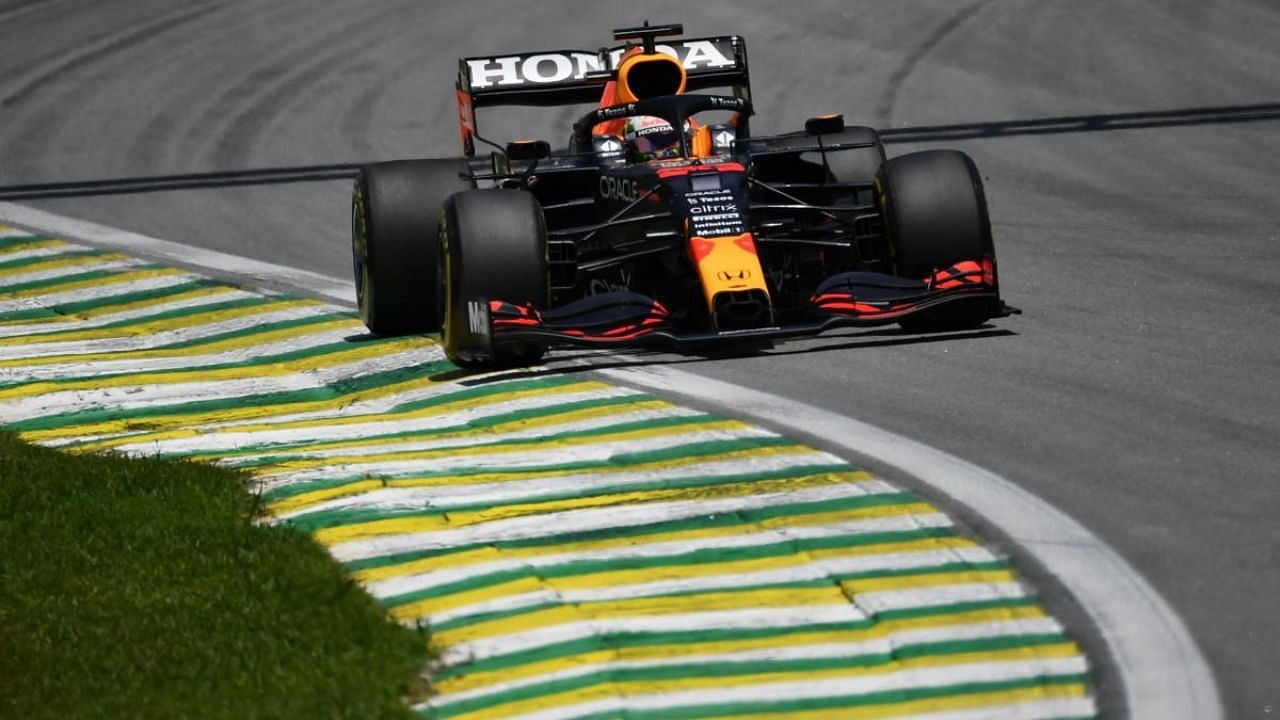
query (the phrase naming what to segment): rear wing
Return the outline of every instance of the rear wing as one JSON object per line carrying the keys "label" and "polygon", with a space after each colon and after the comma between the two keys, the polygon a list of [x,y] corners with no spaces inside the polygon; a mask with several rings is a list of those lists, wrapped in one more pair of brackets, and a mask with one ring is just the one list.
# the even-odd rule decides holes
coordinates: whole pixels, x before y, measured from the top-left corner
{"label": "rear wing", "polygon": [[[474,155],[474,138],[477,133],[476,108],[505,105],[552,106],[600,102],[604,83],[631,45],[622,45],[597,51],[567,50],[460,58],[456,91],[463,148],[467,156]],[[677,57],[687,72],[687,91],[730,86],[737,96],[750,99],[750,84],[745,41],[739,36],[710,37],[667,40],[656,45],[656,50]]]}

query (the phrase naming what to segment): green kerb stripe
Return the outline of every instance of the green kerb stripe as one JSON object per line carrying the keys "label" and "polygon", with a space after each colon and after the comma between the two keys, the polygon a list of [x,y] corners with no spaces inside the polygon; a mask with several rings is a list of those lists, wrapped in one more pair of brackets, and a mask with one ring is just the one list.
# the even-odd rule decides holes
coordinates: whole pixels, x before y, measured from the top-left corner
{"label": "green kerb stripe", "polygon": [[48,416],[10,423],[8,427],[17,432],[48,429],[125,419],[137,422],[137,430],[157,426],[161,418],[180,418],[188,415],[256,407],[281,406],[281,412],[286,412],[289,404],[331,400],[383,386],[401,382],[408,378],[433,372],[443,365],[438,361],[334,382],[320,387],[255,395],[228,397],[209,400],[124,410],[118,409],[98,409]]}
{"label": "green kerb stripe", "polygon": [[[860,578],[859,573],[845,577],[833,577],[764,583],[707,589],[696,589],[659,593],[643,596],[650,599],[697,596],[706,594],[743,593],[768,590],[831,588],[837,581]],[[567,605],[560,601],[554,600],[509,610],[463,616],[455,619],[432,624],[432,630],[440,632],[461,628],[485,622],[504,620]],[[1008,564],[998,563],[956,563],[923,568],[914,568],[898,571],[879,571],[865,574],[868,579],[886,575],[899,577],[926,576],[942,573],[970,571],[974,572],[1004,570],[1009,568]],[[576,607],[589,606],[596,601],[580,601],[571,604]],[[419,599],[435,596],[433,592],[425,592]]]}
{"label": "green kerb stripe", "polygon": [[0,271],[13,269],[74,258],[85,258],[102,257],[117,253],[113,250],[93,249],[75,249],[62,253],[22,258],[14,260],[4,261],[0,254]]}
{"label": "green kerb stripe", "polygon": [[114,294],[89,300],[57,304],[50,307],[57,308],[60,313],[70,315],[114,306],[175,296],[197,290],[219,287],[236,288],[234,284],[208,279],[200,279],[159,288]]}
{"label": "green kerb stripe", "polygon": [[[804,552],[859,547],[869,547],[879,544],[910,541],[946,535],[951,532],[904,531],[896,533],[878,533],[876,539],[865,535],[853,535],[795,540],[744,547],[702,549],[680,554],[611,560],[580,560],[558,565],[536,567],[529,565],[520,568],[478,575],[452,583],[381,599],[384,606],[393,607],[429,598],[436,598],[520,579],[550,580],[611,572],[643,570],[667,567],[705,566],[725,562],[736,562],[794,555]],[[832,581],[913,575],[928,572],[1009,569],[1007,562],[973,563],[954,562],[919,568],[827,575]]]}
{"label": "green kerb stripe", "polygon": [[[524,409],[499,415],[475,418],[450,426],[370,435],[361,437],[360,442],[374,443],[400,440],[405,441],[419,440],[426,441],[454,435],[463,432],[479,432],[504,424],[546,418],[587,409],[611,407],[621,408],[625,413],[625,406],[653,401],[651,397],[640,395],[620,395]],[[280,453],[295,449],[327,445],[326,441],[300,441],[294,442],[240,447],[230,451],[203,451],[174,453],[186,457],[213,457],[225,459],[260,456],[264,453]],[[290,456],[277,454],[273,459],[278,462],[311,457],[307,455]],[[715,418],[719,416],[702,415],[696,417]],[[249,462],[236,467],[247,467]]]}
{"label": "green kerb stripe", "polygon": [[25,236],[13,236],[0,238],[0,254],[12,251],[16,252],[15,248],[23,246],[52,240],[53,238],[41,235],[27,235]]}
{"label": "green kerb stripe", "polygon": [[[561,470],[567,473],[607,467],[621,469],[631,465],[674,459],[680,459],[789,444],[786,438],[758,438],[747,440],[729,440],[698,443],[645,454],[635,453],[615,456],[602,462],[579,463],[519,469],[523,472],[545,472],[549,470]],[[379,520],[438,516],[443,514],[496,508],[509,503],[482,503],[438,509],[394,511],[383,509],[322,511],[291,518],[287,523],[308,532],[319,529]],[[684,478],[676,477],[656,481],[652,487],[661,488],[690,486],[726,484],[728,477]],[[449,477],[493,473],[491,468],[477,466],[449,471],[411,474],[412,478]],[[827,466],[791,467],[783,476],[797,476],[819,472],[850,472],[849,466]],[[525,504],[551,502],[581,497],[576,493],[539,496],[535,499],[512,499],[510,504]],[[627,493],[642,489],[646,486],[638,484],[615,487],[603,486],[596,489],[602,495],[611,491]],[[757,475],[747,475],[748,481],[757,481]],[[370,478],[360,476],[348,479],[354,481]],[[383,476],[373,475],[378,480]]]}
{"label": "green kerb stripe", "polygon": [[510,703],[574,691],[600,683],[614,682],[621,683],[657,682],[694,678],[728,678],[746,675],[764,675],[778,673],[818,672],[845,669],[882,668],[905,659],[921,657],[936,657],[1037,647],[1065,642],[1067,638],[1063,634],[1013,636],[919,644],[894,648],[892,652],[870,653],[839,657],[764,660],[737,662],[725,660],[715,662],[683,663],[633,668],[605,668],[583,675],[530,685],[507,691],[447,704],[435,709],[435,717],[446,718]]}
{"label": "green kerb stripe", "polygon": [[512,393],[528,390],[550,389],[583,382],[581,377],[565,376],[550,377],[544,376],[492,384],[484,384],[466,388],[446,396],[436,396],[408,402],[397,405],[393,412],[400,413],[418,412],[442,405],[482,398],[498,394]]}
{"label": "green kerb stripe", "polygon": [[[1087,683],[1087,674],[1068,674],[1064,675],[1045,675],[1027,679],[886,691],[860,695],[836,696],[798,700],[759,701],[678,707],[649,710],[629,709],[626,716],[629,720],[697,720],[715,717],[749,717],[753,715],[863,707],[1005,691]],[[617,717],[614,712],[580,716],[576,720],[604,720]]]}
{"label": "green kerb stripe", "polygon": [[316,315],[281,321],[260,324],[238,330],[213,335],[159,346],[151,350],[176,350],[196,348],[205,345],[231,340],[246,338],[262,334],[284,330],[302,328],[312,325],[322,324],[338,320],[352,320],[349,313],[324,313]]}
{"label": "green kerb stripe", "polygon": [[32,290],[47,289],[52,293],[56,287],[94,280],[106,279],[125,274],[148,270],[168,269],[168,266],[151,263],[133,265],[123,270],[98,270],[12,285],[6,285],[0,284],[0,294],[6,294],[17,293]]}
{"label": "green kerb stripe", "polygon": [[[32,384],[45,383],[53,386],[81,384],[105,377],[120,379],[138,376],[155,377],[148,384],[162,384],[170,376],[180,376],[194,372],[201,373],[234,368],[268,367],[306,359],[321,358],[355,349],[350,342],[340,341],[271,355],[248,357],[244,359],[198,366],[188,366],[164,369],[144,369],[99,375],[77,376],[65,376],[50,380],[43,379],[28,381]],[[416,366],[417,373],[428,372],[451,367],[442,361]],[[136,352],[152,353],[165,347],[121,352],[118,359],[124,360]],[[392,343],[394,339],[371,342]]]}
{"label": "green kerb stripe", "polygon": [[[491,437],[477,436],[475,443],[441,448],[434,451],[443,454],[481,448],[498,450],[512,445],[553,444],[562,441],[587,438],[641,430],[655,430],[665,428],[707,424],[725,420],[721,417],[708,415],[696,416],[663,417],[573,431],[567,431],[532,437],[519,437],[495,441]],[[268,455],[250,461],[237,464],[238,468],[248,468],[270,466],[293,461],[314,460],[309,456]],[[411,434],[426,440],[432,436],[452,434],[467,426],[463,424],[446,429],[438,428],[431,431]],[[391,457],[402,454],[417,454],[429,450],[419,448],[398,450],[384,454]],[[630,402],[635,402],[634,397],[626,397]],[[545,410],[538,409],[546,417]],[[361,440],[372,440],[371,436]]]}
{"label": "green kerb stripe", "polygon": [[[170,310],[85,328],[75,327],[60,331],[48,333],[38,333],[41,342],[58,342],[60,337],[79,333],[121,330],[142,325],[204,314],[212,314],[240,308],[262,306],[279,302],[275,299],[257,296],[240,298],[217,303],[212,303],[190,307]],[[2,338],[0,343],[10,339]],[[12,337],[28,337],[28,336],[11,336]]]}
{"label": "green kerb stripe", "polygon": [[673,645],[689,645],[730,641],[776,640],[783,645],[787,636],[822,632],[865,631],[888,619],[935,619],[977,611],[1006,609],[1010,611],[1039,605],[1034,598],[1024,597],[918,608],[881,614],[864,620],[806,624],[782,627],[714,628],[692,631],[685,630],[669,632],[613,632],[546,645],[534,649],[499,655],[442,669],[434,674],[437,680],[475,673],[498,671],[544,661],[560,659],[605,650]]}
{"label": "green kerb stripe", "polygon": [[[467,478],[477,476],[500,474],[506,480],[518,480],[521,475],[534,477],[541,473],[587,472],[604,468],[624,469],[638,464],[683,458],[687,454],[707,455],[730,451],[716,448],[715,443],[737,442],[754,444],[743,447],[763,447],[795,445],[790,439],[764,437],[696,443],[666,450],[654,450],[641,453],[621,453],[606,459],[504,468],[496,468],[481,466],[463,466],[439,471],[406,471],[397,473],[359,474],[294,482],[267,491],[263,496],[269,501],[273,502],[303,493],[336,488],[374,478],[399,485],[405,482],[438,478]],[[851,466],[839,465],[842,470],[849,470]],[[808,450],[804,446],[795,447]]]}
{"label": "green kerb stripe", "polygon": [[[163,384],[167,377],[189,375],[193,372],[202,373],[217,370],[237,368],[267,367],[292,361],[323,357],[352,349],[345,343],[323,345],[269,356],[249,358],[195,368],[187,367],[115,373],[103,376],[62,377],[51,380],[41,379],[11,384],[15,387],[29,385],[48,385],[50,393],[56,391],[62,386],[83,384],[106,376],[116,380],[142,375],[156,378],[146,384]],[[226,398],[236,407],[254,406],[257,395],[246,398],[236,397]],[[129,410],[116,410],[111,417],[131,417],[150,408],[140,408]],[[430,371],[436,367],[444,366],[443,361],[416,366],[418,372]],[[176,407],[187,407],[191,404],[164,406],[170,410]],[[202,402],[223,402],[223,400],[199,401]],[[128,355],[121,353],[121,359],[126,359]],[[336,387],[340,383],[333,383],[330,387]],[[18,427],[21,423],[15,423],[11,427]],[[97,411],[81,411],[85,413],[93,413]]]}
{"label": "green kerb stripe", "polygon": [[[22,319],[21,315],[33,312],[40,312],[53,315],[72,316],[94,310],[115,306],[179,295],[191,291],[215,287],[236,287],[228,283],[210,280],[199,280],[148,290],[110,294],[83,301],[51,304],[42,309],[31,311],[25,310],[0,313],[0,322],[16,319]],[[109,292],[111,288],[107,286],[104,290]],[[123,287],[115,289],[123,290],[128,288]]]}
{"label": "green kerb stripe", "polygon": [[48,307],[34,307],[19,310],[15,310],[0,312],[0,324],[11,323],[43,318],[48,319],[52,319],[64,315]]}
{"label": "green kerb stripe", "polygon": [[[490,545],[500,550],[507,548],[542,548],[575,543],[622,538],[641,540],[647,536],[693,530],[747,526],[760,521],[760,513],[752,511],[738,511],[678,520],[672,520],[628,526],[617,526],[585,532],[557,533],[549,527],[547,534],[533,538],[492,543],[484,542],[462,544],[445,549],[405,552],[350,562],[344,565],[351,572],[388,566],[434,557],[441,557]],[[908,493],[900,492],[805,503],[784,503],[774,507],[778,514],[791,517],[828,512],[834,512],[919,503],[919,498]],[[783,470],[776,473],[779,478],[793,475],[792,470]]]}
{"label": "green kerb stripe", "polygon": [[[577,490],[518,497],[505,501],[452,505],[445,509],[391,511],[377,508],[368,509],[321,511],[296,516],[285,522],[306,531],[381,520],[439,516],[454,513],[494,510],[511,504],[527,506],[591,497],[601,497],[667,490],[718,487],[730,485],[743,485],[823,473],[845,473],[850,471],[848,467],[829,465],[803,465],[762,473],[743,473],[732,475],[681,475],[673,468],[668,475],[648,481],[594,485]],[[565,472],[589,469],[617,469],[609,459],[586,468],[576,465]],[[723,441],[726,447],[737,449],[750,449],[749,445],[740,445],[735,441]],[[662,455],[671,455],[681,448],[663,451]],[[459,474],[442,472],[440,476],[453,477]],[[713,450],[708,454],[717,455],[721,453]]]}

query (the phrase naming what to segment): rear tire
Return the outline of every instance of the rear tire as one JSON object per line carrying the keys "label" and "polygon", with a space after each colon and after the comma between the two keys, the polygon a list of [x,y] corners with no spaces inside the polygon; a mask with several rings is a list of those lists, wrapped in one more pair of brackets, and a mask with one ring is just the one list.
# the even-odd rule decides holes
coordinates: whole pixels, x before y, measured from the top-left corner
{"label": "rear tire", "polygon": [[[982,181],[972,160],[965,153],[951,150],[936,150],[909,154],[885,161],[876,177],[877,200],[894,255],[895,272],[899,276],[914,279],[928,278],[937,270],[947,268],[962,260],[995,259],[994,246]],[[994,302],[965,302],[940,307],[931,312],[906,318],[899,324],[911,331],[934,331],[968,329],[980,325],[995,314]]]}
{"label": "rear tire", "polygon": [[354,182],[352,205],[352,246],[354,273],[361,318],[370,331],[379,336],[394,336],[437,331],[439,327],[436,303],[437,236],[442,206],[449,195],[476,187],[466,160],[434,159],[384,162],[364,167]]}
{"label": "rear tire", "polygon": [[461,368],[486,368],[536,364],[545,352],[544,344],[531,342],[493,343],[486,327],[472,321],[476,306],[496,299],[519,305],[531,304],[535,309],[545,309],[549,301],[549,287],[546,231],[542,210],[534,196],[523,190],[473,190],[454,195],[446,202],[439,235],[440,293],[442,340],[446,356]]}
{"label": "rear tire", "polygon": [[[840,132],[821,136],[824,143],[873,143],[870,147],[850,149],[826,153],[825,157],[830,176],[829,180],[845,183],[859,182],[864,183],[872,183],[882,165],[886,160],[885,150],[876,131],[868,127],[850,127]],[[872,200],[871,190],[867,190],[854,197],[835,199],[836,202],[864,202],[869,204]]]}
{"label": "rear tire", "polygon": [[[760,156],[756,161],[758,177],[765,182],[791,181],[819,183],[826,182],[859,183],[872,183],[886,155],[877,132],[870,127],[854,126],[835,133],[813,136],[802,132],[776,138],[769,145],[770,150],[840,144],[871,143],[868,147],[822,152],[815,149],[791,155]],[[871,190],[856,194],[850,193],[831,194],[820,201],[832,204],[871,202]]]}

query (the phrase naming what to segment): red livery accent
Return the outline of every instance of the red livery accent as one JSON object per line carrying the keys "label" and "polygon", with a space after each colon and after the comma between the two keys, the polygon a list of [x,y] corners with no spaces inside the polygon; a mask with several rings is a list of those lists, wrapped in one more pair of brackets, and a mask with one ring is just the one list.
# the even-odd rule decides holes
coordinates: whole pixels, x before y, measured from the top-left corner
{"label": "red livery accent", "polygon": [[715,248],[715,244],[703,238],[693,236],[690,240],[691,253],[695,262],[700,262]]}
{"label": "red livery accent", "polygon": [[696,171],[702,171],[713,169],[723,172],[745,172],[745,167],[737,162],[717,162],[713,161],[697,165],[688,165],[679,167],[663,168],[657,171],[658,177],[662,179],[684,176]]}

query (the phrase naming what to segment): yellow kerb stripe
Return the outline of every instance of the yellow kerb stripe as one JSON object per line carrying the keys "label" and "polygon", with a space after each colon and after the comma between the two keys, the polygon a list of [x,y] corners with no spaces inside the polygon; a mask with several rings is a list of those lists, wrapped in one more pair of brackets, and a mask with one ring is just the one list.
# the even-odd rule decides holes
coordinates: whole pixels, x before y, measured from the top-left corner
{"label": "yellow kerb stripe", "polygon": [[[0,278],[59,269],[85,267],[92,271],[92,266],[134,259],[119,253],[111,253],[100,255],[83,255],[76,250],[77,254],[62,256],[53,256],[46,259],[19,267],[4,269],[0,269]],[[29,245],[22,249],[30,249]]]}
{"label": "yellow kerb stripe", "polygon": [[591,392],[612,389],[607,385],[594,380],[558,386],[530,388],[486,395],[453,401],[449,401],[407,412],[348,415],[337,418],[318,418],[284,423],[240,426],[237,431],[301,429],[365,423],[383,420],[403,420],[430,417],[441,417],[486,406],[524,399]]}
{"label": "yellow kerb stripe", "polygon": [[[63,241],[55,239],[45,239],[43,240],[33,240],[29,242],[17,244],[6,248],[0,249],[0,262],[4,261],[4,256],[39,249],[65,247],[69,248],[73,246]],[[11,229],[4,226],[0,225],[0,233]]]}
{"label": "yellow kerb stripe", "polygon": [[82,289],[101,288],[105,291],[113,286],[133,283],[158,277],[190,274],[186,270],[175,268],[153,268],[144,270],[117,273],[106,277],[51,285],[17,292],[6,293],[0,290],[0,297],[11,299],[33,298],[45,295],[58,294]]}
{"label": "yellow kerb stripe", "polygon": [[[489,438],[498,439],[503,435],[510,433],[563,425],[625,413],[668,409],[674,406],[664,401],[633,396],[635,401],[622,406],[610,405],[591,407],[549,415],[524,418],[482,427],[466,427],[456,430],[426,429],[415,431],[411,434],[385,437],[316,442],[306,444],[305,453],[311,453],[360,448],[368,448],[412,442],[453,440],[470,438],[481,439]],[[218,456],[225,458],[240,456],[259,456],[263,454],[261,448],[241,451],[230,451]]]}
{"label": "yellow kerb stripe", "polygon": [[860,579],[841,581],[840,586],[847,592],[853,594],[900,590],[907,590],[963,584],[984,584],[1013,583],[1016,579],[1012,570],[984,570],[982,571],[961,571],[957,572]]}
{"label": "yellow kerb stripe", "polygon": [[517,547],[498,549],[494,547],[486,547],[354,572],[353,576],[358,582],[368,583],[395,577],[506,559],[526,559],[550,555],[587,553],[621,547],[674,542],[687,542],[693,545],[699,540],[744,535],[767,529],[776,530],[781,529],[822,526],[834,523],[936,513],[936,509],[926,503],[904,503],[906,504],[868,507],[828,513],[779,517],[760,523],[677,531],[532,547]]}
{"label": "yellow kerb stripe", "polygon": [[[778,569],[800,564],[800,559],[794,555],[732,562],[692,565],[676,565],[638,570],[621,570],[567,578],[545,578],[540,581],[532,577],[497,582],[491,585],[450,593],[441,593],[405,605],[413,608],[412,614],[401,616],[399,607],[391,609],[394,616],[405,617],[427,616],[488,601],[495,598],[522,593],[551,591],[556,593],[577,590],[622,587],[665,580],[684,580]],[[928,571],[894,578],[897,582],[893,589],[909,589],[981,582],[996,582],[991,571],[936,572]],[[869,553],[851,552],[848,556],[861,556]],[[698,594],[729,592],[708,590]]]}
{"label": "yellow kerb stripe", "polygon": [[626,646],[612,650],[596,651],[532,662],[485,672],[470,672],[434,682],[437,692],[442,695],[467,691],[491,685],[551,674],[586,664],[616,660],[623,661],[673,660],[692,656],[755,651],[776,648],[835,643],[855,643],[883,639],[895,633],[917,630],[1017,620],[1040,619],[1046,616],[1042,607],[1036,606],[1016,606],[911,618],[885,620],[863,629],[851,630],[808,630],[796,632],[782,632],[771,636],[704,642]]}
{"label": "yellow kerb stripe", "polygon": [[[123,442],[191,436],[203,432],[191,429],[217,423],[228,423],[307,413],[334,412],[362,399],[373,399],[394,395],[403,388],[397,385],[322,400],[183,413],[132,420],[128,419],[24,433],[22,437],[34,443],[68,437],[114,434],[136,430],[155,431],[144,435],[134,435]],[[349,415],[276,423],[247,424],[226,428],[227,432],[244,432],[338,426],[384,420],[407,419],[443,415],[460,409],[507,401],[513,398],[539,394],[544,395],[596,387],[608,387],[593,381],[567,386],[495,395],[431,407],[411,412]],[[407,382],[438,382],[428,379]]]}
{"label": "yellow kerb stripe", "polygon": [[[250,346],[303,337],[349,327],[354,331],[353,322],[344,318],[301,327],[286,328],[234,337],[218,341],[202,342],[180,348],[162,348],[143,350],[132,350],[87,354],[74,354],[12,360],[0,362],[0,367],[64,363],[91,363],[101,361],[137,360],[161,358],[185,358],[245,348]],[[321,357],[270,366],[259,366],[252,368],[234,368],[227,371],[255,376],[267,373],[272,369],[288,366],[305,368],[322,361]],[[148,377],[168,378],[179,373],[153,374],[143,373],[124,377],[128,384],[144,384]],[[377,344],[365,349],[364,355],[379,355],[391,352],[391,347],[385,344]],[[396,343],[396,347],[428,346],[421,338],[404,338]],[[102,387],[101,383],[112,378],[81,381],[77,385],[87,387]],[[205,378],[212,377],[210,370],[195,370],[185,374]],[[73,386],[64,383],[58,387],[65,389]]]}
{"label": "yellow kerb stripe", "polygon": [[[328,545],[383,536],[453,529],[516,517],[554,513],[597,507],[681,500],[705,500],[792,491],[804,488],[866,481],[871,477],[863,471],[846,471],[761,481],[749,481],[710,486],[625,492],[600,496],[504,505],[484,510],[451,512],[446,515],[431,515],[384,519],[318,530],[313,536],[321,543]],[[798,446],[790,448],[756,448],[755,455],[797,450]],[[727,453],[723,456],[741,456],[751,451]]]}
{"label": "yellow kerb stripe", "polygon": [[683,565],[677,564],[641,569],[626,569],[575,576],[547,579],[547,584],[557,590],[567,591],[605,588],[634,584],[762,572],[803,565],[811,560],[836,560],[844,558],[896,553],[914,553],[976,546],[971,540],[958,537],[930,538],[903,542],[851,547],[822,551],[812,551],[762,558]]}
{"label": "yellow kerb stripe", "polygon": [[[470,641],[532,631],[540,628],[587,620],[610,620],[693,613],[775,608],[800,608],[810,606],[848,606],[850,599],[834,585],[826,586],[773,588],[638,598],[556,606],[436,632],[433,639],[444,647]],[[391,608],[392,616],[401,621],[428,616],[434,612],[465,606],[478,600],[470,596],[463,601],[438,607],[429,599]]]}
{"label": "yellow kerb stripe", "polygon": [[[545,609],[438,632],[435,638],[446,646],[455,643],[530,631],[538,628],[582,619],[586,616],[597,618],[612,618],[770,607],[798,607],[808,605],[848,605],[850,596],[834,583],[830,586],[812,587],[767,588],[754,590],[720,591],[586,603],[570,606],[558,605]],[[1011,572],[972,572],[928,574],[898,578],[894,589],[913,589],[961,584],[1008,582]],[[483,601],[466,592],[444,598],[429,598],[397,606],[390,611],[397,620],[416,619]],[[556,610],[572,606],[575,614],[567,617]],[[477,590],[475,595],[483,597],[484,590]]]}
{"label": "yellow kerb stripe", "polygon": [[19,345],[83,341],[87,340],[145,336],[163,332],[255,315],[260,315],[297,307],[318,306],[323,304],[313,300],[300,299],[279,301],[268,304],[254,305],[228,309],[218,309],[199,311],[193,308],[193,312],[179,317],[141,323],[121,328],[90,328],[82,330],[71,330],[41,335],[12,337],[0,339],[0,345]]}
{"label": "yellow kerb stripe", "polygon": [[[254,379],[294,374],[409,350],[421,345],[417,339],[410,338],[374,346],[356,346],[349,350],[338,351],[321,356],[298,359],[266,365],[231,367],[216,369],[201,368],[185,371],[152,372],[92,378],[67,383],[37,382],[0,390],[0,399],[33,396],[53,392],[99,389],[109,387],[128,387],[233,380]],[[188,348],[168,352],[170,356],[194,355],[209,351],[208,347],[197,349]],[[316,326],[316,330],[338,328],[345,320]],[[120,353],[113,359],[136,358],[141,355],[154,353]],[[253,344],[255,337],[236,341],[237,345]],[[255,339],[266,341],[262,334]]]}
{"label": "yellow kerb stripe", "polygon": [[[451,717],[457,720],[469,720],[486,717],[506,717],[612,697],[641,694],[646,695],[741,686],[770,682],[791,682],[808,679],[821,680],[863,676],[872,672],[892,672],[920,666],[913,660],[892,663],[884,669],[858,667],[854,668],[740,676],[719,676],[681,680],[627,682],[623,679],[578,690],[509,703]],[[805,712],[801,715],[789,712],[779,714],[765,713],[745,715],[753,720],[771,717],[792,719],[797,717],[820,718],[879,718],[975,708],[998,705],[991,717],[999,717],[998,706],[1052,698],[1082,697],[1086,689],[1080,684],[1063,685],[1052,685],[997,692],[942,697],[858,707]],[[1017,659],[1016,653],[993,653],[987,659],[993,663]]]}
{"label": "yellow kerb stripe", "polygon": [[[837,715],[843,720],[864,720],[933,714],[942,712],[981,709],[987,710],[990,717],[996,718],[1014,714],[1014,707],[1021,704],[1045,700],[1084,698],[1088,692],[1087,686],[1081,683],[1047,685],[1003,691],[969,694],[942,698],[913,700],[899,703],[840,708]],[[750,720],[830,720],[833,714],[831,709],[788,712],[782,714],[762,713],[749,715]]]}
{"label": "yellow kerb stripe", "polygon": [[684,426],[647,428],[582,437],[561,438],[551,441],[537,438],[525,441],[462,447],[407,451],[381,454],[313,458],[283,462],[273,466],[265,471],[273,474],[284,472],[299,471],[338,464],[425,460],[443,457],[493,456],[551,449],[561,449],[633,441],[672,435],[684,435],[693,432],[744,430],[751,426],[736,420],[718,420],[704,423],[694,427]]}
{"label": "yellow kerb stripe", "polygon": [[154,306],[191,300],[204,296],[230,293],[235,289],[227,286],[214,286],[185,292],[174,295],[163,296],[116,305],[106,305],[72,314],[62,314],[7,321],[7,326],[28,325],[44,328],[60,325],[71,325],[117,314],[121,314]]}
{"label": "yellow kerb stripe", "polygon": [[[415,488],[485,484],[517,481],[527,481],[564,476],[566,471],[559,469],[536,471],[514,471],[470,474],[452,474],[427,477],[383,478],[359,480],[339,486],[299,494],[279,501],[268,508],[270,512],[280,514],[299,510],[331,499],[358,494],[381,488]],[[619,472],[649,472],[679,469],[691,465],[722,462],[781,454],[791,454],[800,451],[814,452],[802,446],[789,446],[745,449],[710,455],[662,459],[620,467],[607,465],[592,469],[575,470],[572,474],[609,474]]]}

